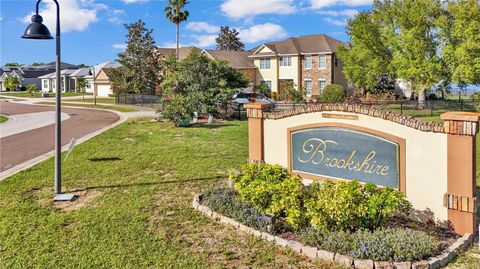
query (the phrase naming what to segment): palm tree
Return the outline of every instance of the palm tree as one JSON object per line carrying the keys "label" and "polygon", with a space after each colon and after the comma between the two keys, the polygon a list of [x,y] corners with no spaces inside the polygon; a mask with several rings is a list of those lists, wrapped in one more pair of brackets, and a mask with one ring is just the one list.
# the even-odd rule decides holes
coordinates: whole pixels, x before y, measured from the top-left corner
{"label": "palm tree", "polygon": [[176,58],[178,61],[179,57],[179,26],[181,22],[186,21],[190,13],[186,10],[182,11],[189,2],[187,1],[189,0],[169,0],[169,4],[168,5],[165,9],[166,16],[170,21],[176,25]]}
{"label": "palm tree", "polygon": [[85,79],[81,78],[77,80],[77,90],[81,90],[80,91],[82,94],[82,98],[84,102],[84,98],[85,90],[87,85],[87,81]]}
{"label": "palm tree", "polygon": [[4,80],[4,82],[3,82],[5,86],[9,91],[16,90],[19,85],[20,85],[20,81],[18,76],[14,75],[7,75]]}
{"label": "palm tree", "polygon": [[28,84],[26,88],[26,89],[29,94],[32,99],[33,97],[33,96],[37,90],[37,85],[35,84]]}

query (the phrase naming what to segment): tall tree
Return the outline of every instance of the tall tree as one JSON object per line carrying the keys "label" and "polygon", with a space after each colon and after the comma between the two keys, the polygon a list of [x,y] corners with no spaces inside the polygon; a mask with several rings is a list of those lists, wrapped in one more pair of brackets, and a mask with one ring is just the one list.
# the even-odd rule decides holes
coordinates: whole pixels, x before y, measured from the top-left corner
{"label": "tall tree", "polygon": [[343,71],[349,81],[350,81],[357,87],[369,92],[372,92],[381,87],[381,78],[384,77],[390,78],[394,77],[391,66],[392,54],[387,45],[382,34],[380,25],[376,19],[368,12],[361,12],[354,18],[349,20],[346,29],[347,33],[350,37],[350,46],[338,46],[338,55],[342,60],[344,64]]}
{"label": "tall tree", "polygon": [[441,24],[442,33],[445,40],[445,44],[442,51],[444,55],[446,63],[451,73],[452,82],[458,83],[458,85],[475,84],[480,84],[480,3],[475,0],[458,0],[448,2],[448,12]]}
{"label": "tall tree", "polygon": [[[392,47],[393,53],[392,64],[395,68],[397,77],[404,79],[411,83],[412,87],[418,94],[418,98],[419,108],[423,109],[425,102],[425,96],[426,90],[433,86],[441,80],[442,70],[442,60],[438,52],[441,40],[438,28],[438,24],[442,14],[441,3],[437,0],[405,0],[383,1],[376,0],[374,4],[374,13],[379,13],[384,17],[393,15],[393,24],[389,24],[388,28],[390,36],[389,43]],[[383,23],[390,23],[391,19],[388,21]]]}
{"label": "tall tree", "polygon": [[152,36],[153,30],[145,28],[145,24],[141,19],[135,23],[131,24],[125,24],[127,31],[127,46],[125,50],[118,54],[118,61],[125,69],[129,74],[133,74],[135,76],[136,86],[136,90],[144,94],[153,94],[157,85],[159,84],[161,71],[161,60],[157,57],[155,57],[156,49],[155,42]]}
{"label": "tall tree", "polygon": [[189,2],[187,1],[189,0],[169,0],[169,3],[165,9],[166,16],[170,21],[176,25],[176,55],[177,61],[179,58],[179,27],[180,23],[187,20],[189,15],[189,13],[187,10],[183,10]]}
{"label": "tall tree", "polygon": [[241,42],[239,36],[238,38],[239,33],[235,29],[231,29],[227,26],[221,26],[219,34],[216,40],[217,45],[216,48],[218,50],[241,51],[244,50],[245,45]]}

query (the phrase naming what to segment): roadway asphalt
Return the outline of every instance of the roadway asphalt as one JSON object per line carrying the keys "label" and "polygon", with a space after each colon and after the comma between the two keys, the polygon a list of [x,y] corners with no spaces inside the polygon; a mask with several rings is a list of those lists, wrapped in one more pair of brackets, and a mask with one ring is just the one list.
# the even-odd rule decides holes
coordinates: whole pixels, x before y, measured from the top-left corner
{"label": "roadway asphalt", "polygon": [[[54,123],[53,124],[0,138],[0,172],[2,172],[32,159],[47,153],[54,149]],[[120,119],[118,115],[112,112],[88,109],[83,109],[64,107],[61,114],[66,113],[70,117],[62,122],[62,145],[68,144],[72,137],[77,139],[114,123]],[[54,107],[34,105],[21,104],[10,102],[4,102],[0,101],[0,114],[10,116],[32,113],[54,111]]]}

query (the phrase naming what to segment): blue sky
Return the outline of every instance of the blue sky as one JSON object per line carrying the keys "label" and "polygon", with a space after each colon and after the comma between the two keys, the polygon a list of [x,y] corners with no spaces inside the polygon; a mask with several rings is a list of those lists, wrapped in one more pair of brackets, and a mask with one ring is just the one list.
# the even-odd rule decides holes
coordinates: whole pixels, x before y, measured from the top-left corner
{"label": "blue sky", "polygon": [[[228,25],[238,30],[247,49],[267,41],[281,40],[290,36],[323,33],[344,41],[348,40],[344,30],[346,19],[353,16],[360,10],[370,9],[371,0],[222,0],[190,0],[188,7],[190,14],[189,20],[181,25],[181,36],[180,40],[182,45],[193,45],[204,48],[215,48],[214,40],[220,26]],[[156,42],[159,47],[172,47],[175,41],[175,26],[166,19],[163,10],[167,4],[167,0],[59,0],[61,6],[62,36],[62,61],[77,64],[83,63],[89,65],[115,60],[125,43],[125,31],[123,24],[141,19],[145,21],[147,27],[153,29]],[[20,38],[27,25],[34,10],[36,0],[0,0],[0,65],[9,62],[29,63],[36,62],[49,62],[55,60],[55,42],[51,41],[24,40]],[[53,35],[55,31],[55,9],[52,0],[43,0],[40,5],[40,13]]]}

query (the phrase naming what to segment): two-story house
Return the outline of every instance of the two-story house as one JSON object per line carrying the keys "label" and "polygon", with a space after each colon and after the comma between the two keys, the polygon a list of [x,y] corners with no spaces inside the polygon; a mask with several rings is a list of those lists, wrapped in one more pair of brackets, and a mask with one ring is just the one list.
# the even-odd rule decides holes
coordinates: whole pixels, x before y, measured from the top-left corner
{"label": "two-story house", "polygon": [[287,38],[286,40],[275,42],[269,42],[262,45],[251,50],[252,54],[249,57],[253,59],[254,64],[257,69],[256,80],[256,84],[265,84],[274,92],[278,93],[280,98],[284,97],[286,87],[291,84],[298,89],[303,88],[306,92],[306,96],[320,95],[324,87],[329,84],[339,84],[347,88],[348,84],[346,79],[342,72],[342,65],[341,60],[337,58],[336,54],[338,45],[346,45],[338,40],[323,34]]}

